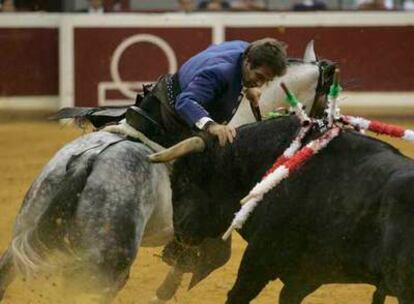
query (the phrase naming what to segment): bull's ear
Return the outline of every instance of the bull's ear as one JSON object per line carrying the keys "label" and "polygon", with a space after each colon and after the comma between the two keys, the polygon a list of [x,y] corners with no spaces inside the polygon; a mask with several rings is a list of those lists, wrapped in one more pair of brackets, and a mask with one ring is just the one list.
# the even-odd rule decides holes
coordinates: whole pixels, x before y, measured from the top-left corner
{"label": "bull's ear", "polygon": [[306,64],[307,63],[313,62],[317,60],[316,55],[314,49],[314,40],[310,40],[312,41],[309,41],[306,47],[303,60]]}

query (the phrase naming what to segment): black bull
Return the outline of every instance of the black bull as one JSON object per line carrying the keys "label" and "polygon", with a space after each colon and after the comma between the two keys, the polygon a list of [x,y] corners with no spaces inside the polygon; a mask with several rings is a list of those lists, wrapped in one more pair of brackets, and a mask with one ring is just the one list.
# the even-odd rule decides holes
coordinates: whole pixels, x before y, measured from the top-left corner
{"label": "black bull", "polygon": [[[373,303],[383,303],[386,294],[395,295],[401,304],[414,303],[414,203],[414,161],[404,156],[396,149],[385,143],[347,129],[299,170],[266,195],[239,233],[249,242],[238,273],[237,281],[229,293],[227,303],[250,303],[270,280],[281,279],[285,285],[280,294],[279,304],[300,303],[305,297],[323,284],[334,283],[368,283],[380,288],[374,296]],[[297,132],[299,124],[295,118],[289,117],[241,127],[235,142],[223,148],[214,147],[201,154],[193,154],[176,161],[172,178],[175,230],[178,237],[185,241],[197,242],[206,237],[219,237],[226,230],[239,206],[239,200],[258,182],[277,156],[287,148]]]}

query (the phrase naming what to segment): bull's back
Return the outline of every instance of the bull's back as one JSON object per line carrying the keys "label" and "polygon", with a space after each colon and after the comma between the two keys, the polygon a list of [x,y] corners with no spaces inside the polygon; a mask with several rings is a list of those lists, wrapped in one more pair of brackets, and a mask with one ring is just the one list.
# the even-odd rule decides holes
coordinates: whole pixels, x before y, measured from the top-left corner
{"label": "bull's back", "polygon": [[253,237],[252,242],[268,242],[277,253],[274,257],[274,262],[279,265],[283,265],[286,275],[303,273],[305,268],[307,275],[325,282],[374,282],[380,270],[382,248],[386,223],[383,219],[385,206],[384,198],[389,190],[388,184],[393,178],[396,172],[414,172],[414,162],[404,156],[387,144],[353,133],[346,133],[336,139],[323,151],[316,155],[285,181],[267,195],[256,212],[253,226],[260,227],[260,233],[252,233]]}

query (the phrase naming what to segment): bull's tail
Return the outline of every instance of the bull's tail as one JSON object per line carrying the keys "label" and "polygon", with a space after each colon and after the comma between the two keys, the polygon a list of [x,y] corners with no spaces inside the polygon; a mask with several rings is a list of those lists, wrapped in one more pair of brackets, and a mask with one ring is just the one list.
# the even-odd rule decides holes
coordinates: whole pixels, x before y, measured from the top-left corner
{"label": "bull's tail", "polygon": [[66,254],[71,253],[68,242],[67,236],[68,228],[71,222],[72,217],[77,208],[80,195],[84,188],[96,157],[96,153],[86,153],[76,158],[72,159],[68,165],[67,171],[62,181],[50,199],[48,206],[41,216],[37,220],[36,224],[14,236],[11,245],[11,252],[16,270],[26,277],[30,277],[39,272],[52,271],[63,262],[61,258],[52,260],[50,258],[51,253],[62,252]]}

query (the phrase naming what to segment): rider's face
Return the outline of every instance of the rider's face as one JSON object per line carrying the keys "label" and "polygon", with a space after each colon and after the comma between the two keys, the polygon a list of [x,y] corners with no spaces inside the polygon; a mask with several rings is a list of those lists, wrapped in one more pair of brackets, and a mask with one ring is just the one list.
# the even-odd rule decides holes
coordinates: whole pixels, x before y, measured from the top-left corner
{"label": "rider's face", "polygon": [[243,63],[242,76],[243,85],[248,88],[256,87],[260,87],[269,81],[270,81],[276,76],[273,72],[269,67],[265,65],[253,68],[252,67],[250,63],[246,58]]}

